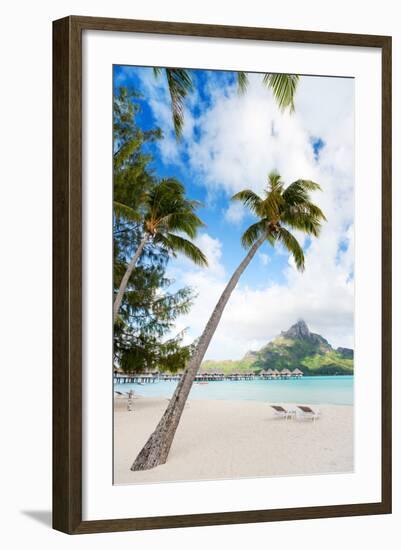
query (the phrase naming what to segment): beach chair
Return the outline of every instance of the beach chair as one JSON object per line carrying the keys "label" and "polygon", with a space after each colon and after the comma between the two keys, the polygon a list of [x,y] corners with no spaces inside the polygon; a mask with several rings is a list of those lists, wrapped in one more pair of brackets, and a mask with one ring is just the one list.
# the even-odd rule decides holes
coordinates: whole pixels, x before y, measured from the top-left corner
{"label": "beach chair", "polygon": [[132,412],[133,408],[134,392],[135,391],[131,390],[128,392],[122,392],[115,390],[114,394],[115,393],[118,399],[127,399],[127,410]]}
{"label": "beach chair", "polygon": [[310,407],[309,406],[297,405],[297,418],[302,419],[312,419],[314,423],[319,417],[320,417],[321,413],[319,409],[314,410]]}
{"label": "beach chair", "polygon": [[283,407],[279,405],[270,405],[272,409],[273,407],[274,413],[274,415],[279,418],[283,418],[287,419],[292,417],[294,413],[291,409],[286,409]]}

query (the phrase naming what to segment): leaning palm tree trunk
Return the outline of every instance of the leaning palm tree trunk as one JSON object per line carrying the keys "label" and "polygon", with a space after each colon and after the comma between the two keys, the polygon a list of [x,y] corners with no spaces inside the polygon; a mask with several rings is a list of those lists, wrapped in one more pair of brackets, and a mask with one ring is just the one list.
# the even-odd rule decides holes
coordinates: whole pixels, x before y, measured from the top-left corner
{"label": "leaning palm tree trunk", "polygon": [[141,255],[148,239],[148,235],[145,235],[142,239],[138,248],[130,262],[124,275],[121,281],[119,289],[115,298],[113,309],[113,319],[115,323],[117,317],[122,301],[125,292],[130,278],[139,258]]}
{"label": "leaning palm tree trunk", "polygon": [[220,320],[226,305],[242,274],[267,236],[263,234],[253,245],[246,256],[232,276],[224,290],[200,338],[194,353],[183,374],[164,414],[156,428],[136,458],[131,468],[133,471],[150,469],[166,462],[170,448],[184,408],[186,401],[199,368]]}

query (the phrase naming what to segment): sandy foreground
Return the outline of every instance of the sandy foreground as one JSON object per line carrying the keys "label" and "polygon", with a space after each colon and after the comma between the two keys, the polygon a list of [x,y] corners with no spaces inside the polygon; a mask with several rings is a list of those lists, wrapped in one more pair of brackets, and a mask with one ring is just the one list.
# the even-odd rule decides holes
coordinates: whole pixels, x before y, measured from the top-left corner
{"label": "sandy foreground", "polygon": [[115,399],[114,430],[114,483],[119,484],[144,483],[151,482],[274,476],[349,472],[353,470],[353,406],[318,405],[322,416],[315,422],[308,420],[287,420],[275,417],[268,403],[248,401],[191,400],[186,406],[171,449],[167,463],[151,470],[133,473],[130,468],[133,461],[160,419],[168,403],[166,398],[136,398],[133,411],[127,411],[125,399]]}

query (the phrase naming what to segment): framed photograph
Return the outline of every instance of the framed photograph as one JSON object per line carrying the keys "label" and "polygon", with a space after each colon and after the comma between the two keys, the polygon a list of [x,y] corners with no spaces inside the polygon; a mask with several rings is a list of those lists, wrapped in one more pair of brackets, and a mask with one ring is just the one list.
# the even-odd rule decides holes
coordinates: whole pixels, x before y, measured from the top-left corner
{"label": "framed photograph", "polygon": [[391,513],[391,37],[379,36],[82,17],[71,16],[53,23],[53,228],[54,232],[53,311],[53,528],[71,534]]}

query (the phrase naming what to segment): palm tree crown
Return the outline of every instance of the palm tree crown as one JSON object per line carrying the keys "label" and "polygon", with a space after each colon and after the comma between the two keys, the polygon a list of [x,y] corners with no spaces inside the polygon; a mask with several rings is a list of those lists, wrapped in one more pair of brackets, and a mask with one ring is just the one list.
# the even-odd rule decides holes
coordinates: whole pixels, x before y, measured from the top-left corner
{"label": "palm tree crown", "polygon": [[198,229],[205,225],[196,214],[195,211],[201,204],[197,201],[185,198],[185,188],[179,181],[170,178],[161,180],[146,196],[144,200],[143,230],[152,240],[154,244],[162,247],[174,255],[178,252],[183,253],[197,265],[206,266],[208,261],[202,251],[192,242],[180,234],[185,234],[191,239],[196,237]]}
{"label": "palm tree crown", "polygon": [[232,199],[243,202],[260,220],[253,224],[242,235],[242,243],[245,248],[249,248],[264,235],[266,240],[273,246],[280,241],[293,257],[298,270],[303,271],[305,266],[304,254],[301,246],[295,237],[287,228],[301,231],[309,235],[318,236],[321,229],[321,222],[327,220],[320,208],[310,201],[310,191],[321,190],[319,185],[313,181],[300,179],[285,187],[278,172],[271,172],[268,177],[268,184],[263,197],[248,189],[241,191],[233,196]]}
{"label": "palm tree crown", "polygon": [[115,296],[113,309],[114,315],[114,321],[116,321],[129,280],[149,241],[174,256],[179,252],[183,254],[199,266],[207,266],[207,260],[204,254],[194,243],[182,236],[184,234],[192,239],[196,237],[198,229],[204,225],[195,212],[200,203],[186,198],[184,185],[174,179],[163,179],[141,195],[141,205],[139,212],[125,204],[114,202],[116,215],[121,214],[132,221],[139,223],[143,234],[139,245],[134,255],[128,265],[117,292]]}

